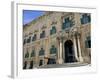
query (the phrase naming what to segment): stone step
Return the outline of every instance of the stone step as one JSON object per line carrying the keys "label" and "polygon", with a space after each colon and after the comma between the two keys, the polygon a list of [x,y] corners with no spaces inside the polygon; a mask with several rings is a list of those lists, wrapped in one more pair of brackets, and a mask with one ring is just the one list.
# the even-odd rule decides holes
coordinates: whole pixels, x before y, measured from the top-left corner
{"label": "stone step", "polygon": [[69,63],[57,64],[52,64],[40,66],[39,68],[60,68],[73,67],[77,67],[89,65],[88,63],[83,63],[78,62],[74,63]]}

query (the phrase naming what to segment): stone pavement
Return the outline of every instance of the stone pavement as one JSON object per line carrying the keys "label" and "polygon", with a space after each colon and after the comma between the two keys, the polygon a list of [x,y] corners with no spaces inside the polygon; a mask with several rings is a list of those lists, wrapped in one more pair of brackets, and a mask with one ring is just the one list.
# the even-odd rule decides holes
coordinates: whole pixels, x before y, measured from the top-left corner
{"label": "stone pavement", "polygon": [[82,66],[91,65],[87,63],[82,63],[76,62],[78,63],[69,63],[57,64],[53,64],[45,65],[38,68],[60,68],[73,67],[78,67]]}

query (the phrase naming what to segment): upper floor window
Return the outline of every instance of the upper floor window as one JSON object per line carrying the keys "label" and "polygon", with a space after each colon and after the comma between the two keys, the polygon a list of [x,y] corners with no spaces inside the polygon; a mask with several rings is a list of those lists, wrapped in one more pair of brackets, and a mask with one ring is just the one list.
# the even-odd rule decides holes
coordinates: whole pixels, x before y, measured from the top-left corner
{"label": "upper floor window", "polygon": [[51,35],[56,33],[56,27],[54,25],[50,31],[50,35]]}
{"label": "upper floor window", "polygon": [[39,52],[40,57],[42,55],[44,55],[45,51],[42,47],[40,51]]}
{"label": "upper floor window", "polygon": [[57,50],[55,46],[53,45],[52,44],[50,51],[51,54],[53,54],[57,53]]}
{"label": "upper floor window", "polygon": [[34,57],[35,55],[35,50],[32,50],[31,55],[31,57]]}
{"label": "upper floor window", "polygon": [[23,44],[26,44],[26,40],[25,38]]}
{"label": "upper floor window", "polygon": [[92,37],[88,36],[85,41],[85,44],[86,48],[91,48],[91,38]]}
{"label": "upper floor window", "polygon": [[26,55],[25,53],[25,58],[28,58],[29,56],[29,52],[27,51]]}
{"label": "upper floor window", "polygon": [[41,35],[40,33],[40,38],[44,38],[45,36],[45,31],[42,31]]}
{"label": "upper floor window", "polygon": [[81,24],[86,24],[91,22],[91,18],[90,15],[89,15],[85,13],[84,15],[83,13],[81,20]]}
{"label": "upper floor window", "polygon": [[27,43],[30,43],[31,41],[31,36],[27,39]]}
{"label": "upper floor window", "polygon": [[36,34],[32,37],[32,41],[35,41],[37,37]]}
{"label": "upper floor window", "polygon": [[72,20],[68,17],[69,18],[65,18],[63,24],[62,25],[62,29],[65,29],[73,26],[74,25]]}

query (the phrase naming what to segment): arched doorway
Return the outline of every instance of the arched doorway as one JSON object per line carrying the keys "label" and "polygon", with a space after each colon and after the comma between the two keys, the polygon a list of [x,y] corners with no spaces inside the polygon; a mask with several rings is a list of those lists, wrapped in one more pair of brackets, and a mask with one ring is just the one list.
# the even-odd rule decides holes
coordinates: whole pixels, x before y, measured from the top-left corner
{"label": "arched doorway", "polygon": [[68,40],[64,43],[65,55],[65,63],[69,63],[74,62],[76,61],[74,53],[73,44],[74,43],[70,40]]}

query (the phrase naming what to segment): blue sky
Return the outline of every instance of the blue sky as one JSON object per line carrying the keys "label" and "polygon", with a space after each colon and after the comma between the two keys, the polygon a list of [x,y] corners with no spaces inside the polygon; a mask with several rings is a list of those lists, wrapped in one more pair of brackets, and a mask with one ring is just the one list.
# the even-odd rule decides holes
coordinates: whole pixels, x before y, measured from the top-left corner
{"label": "blue sky", "polygon": [[23,10],[23,24],[26,24],[37,18],[45,13],[44,11],[40,11],[30,10]]}

